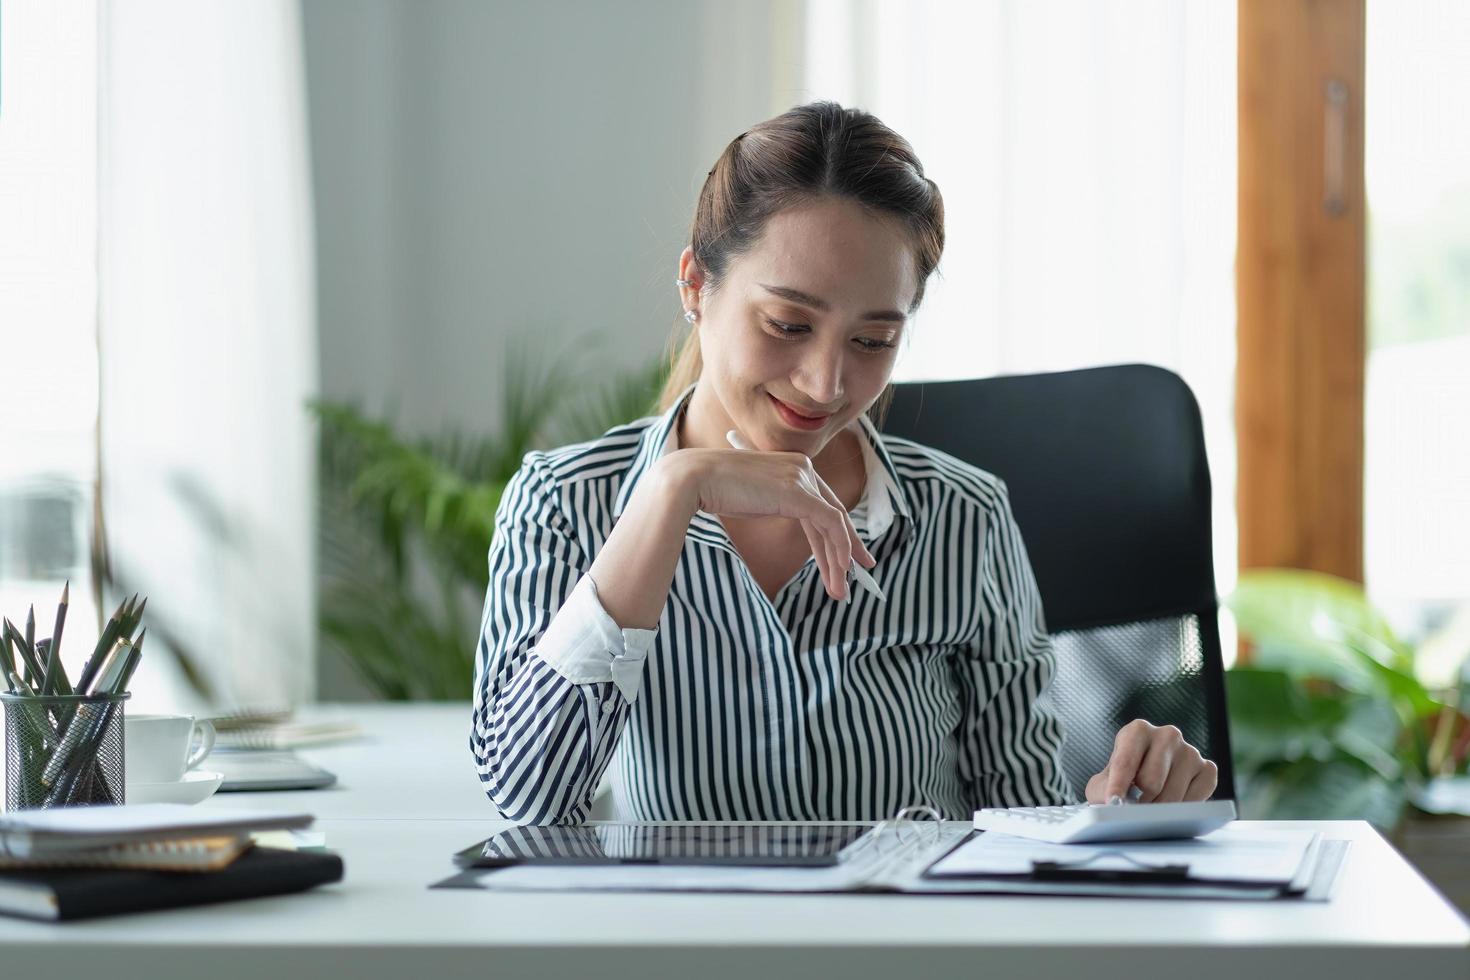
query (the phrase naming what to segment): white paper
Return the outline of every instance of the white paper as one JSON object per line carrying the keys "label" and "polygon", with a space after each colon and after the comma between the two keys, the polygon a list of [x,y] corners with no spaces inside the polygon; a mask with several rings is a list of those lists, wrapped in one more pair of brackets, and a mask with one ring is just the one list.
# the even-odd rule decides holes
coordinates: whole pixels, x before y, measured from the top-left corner
{"label": "white paper", "polygon": [[11,811],[0,817],[0,831],[26,831],[67,834],[123,833],[176,828],[208,828],[218,825],[230,825],[241,822],[265,824],[279,821],[292,822],[304,818],[309,822],[309,814],[216,808],[205,810],[183,804],[156,803],[118,806],[104,805]]}
{"label": "white paper", "polygon": [[1030,874],[1035,861],[1052,861],[1073,866],[1085,861],[1087,870],[1141,870],[1140,866],[1187,865],[1191,880],[1267,883],[1287,883],[1295,877],[1316,834],[1308,831],[1244,829],[1228,826],[1196,839],[1098,844],[1053,844],[992,832],[984,833],[952,852],[930,870],[930,876]]}
{"label": "white paper", "polygon": [[0,853],[15,857],[26,857],[37,850],[93,846],[125,840],[156,839],[162,836],[200,836],[206,832],[239,829],[284,829],[309,826],[314,820],[311,814],[231,809],[203,809],[182,804],[157,803],[129,805],[104,805],[7,812],[0,820]]}

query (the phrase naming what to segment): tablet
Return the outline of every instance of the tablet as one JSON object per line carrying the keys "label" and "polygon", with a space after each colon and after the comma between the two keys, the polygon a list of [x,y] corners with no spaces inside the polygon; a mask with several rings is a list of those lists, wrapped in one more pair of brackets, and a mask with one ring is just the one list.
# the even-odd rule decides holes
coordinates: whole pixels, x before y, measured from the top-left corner
{"label": "tablet", "polygon": [[455,863],[461,867],[501,867],[525,863],[579,865],[645,863],[680,865],[817,866],[837,864],[842,850],[873,829],[874,823],[851,823],[822,825],[774,823],[744,824],[718,823],[607,823],[576,826],[518,826],[494,835],[455,854]]}
{"label": "tablet", "polygon": [[223,773],[224,779],[219,788],[220,792],[308,789],[330,786],[336,782],[336,774],[313,765],[291,751],[217,750],[207,758],[205,768]]}

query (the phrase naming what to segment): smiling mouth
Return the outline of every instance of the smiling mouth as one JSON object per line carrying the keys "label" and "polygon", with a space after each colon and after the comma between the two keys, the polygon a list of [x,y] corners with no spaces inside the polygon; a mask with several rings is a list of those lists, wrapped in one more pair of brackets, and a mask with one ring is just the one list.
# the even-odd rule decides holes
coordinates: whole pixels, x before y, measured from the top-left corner
{"label": "smiling mouth", "polygon": [[829,413],[811,413],[802,411],[787,403],[781,400],[780,404],[794,414],[798,415],[803,418],[815,420],[828,417]]}
{"label": "smiling mouth", "polygon": [[808,415],[768,393],[779,415],[791,426],[808,430],[819,428],[831,417],[830,413],[815,415]]}

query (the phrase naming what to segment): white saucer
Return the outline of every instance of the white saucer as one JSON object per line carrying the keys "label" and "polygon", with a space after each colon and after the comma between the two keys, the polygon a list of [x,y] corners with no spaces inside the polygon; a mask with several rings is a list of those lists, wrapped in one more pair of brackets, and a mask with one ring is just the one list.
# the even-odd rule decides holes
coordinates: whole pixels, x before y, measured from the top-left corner
{"label": "white saucer", "polygon": [[127,782],[126,787],[126,800],[127,804],[142,803],[167,803],[196,804],[210,797],[218,790],[224,778],[222,773],[195,769],[187,772],[181,780],[173,782],[153,783]]}

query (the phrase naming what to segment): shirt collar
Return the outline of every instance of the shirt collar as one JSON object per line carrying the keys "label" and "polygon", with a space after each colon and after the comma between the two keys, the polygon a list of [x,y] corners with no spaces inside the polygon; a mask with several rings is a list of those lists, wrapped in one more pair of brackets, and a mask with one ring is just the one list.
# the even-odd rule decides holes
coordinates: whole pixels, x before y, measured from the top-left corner
{"label": "shirt collar", "polygon": [[[865,488],[856,510],[865,512],[868,539],[875,539],[886,531],[897,516],[912,521],[907,501],[901,489],[896,470],[879,433],[866,413],[858,418],[866,476]],[[661,458],[679,448],[677,421],[697,385],[691,384],[678,396],[673,405],[646,428],[614,504],[613,515],[615,519],[621,515],[643,475]]]}

